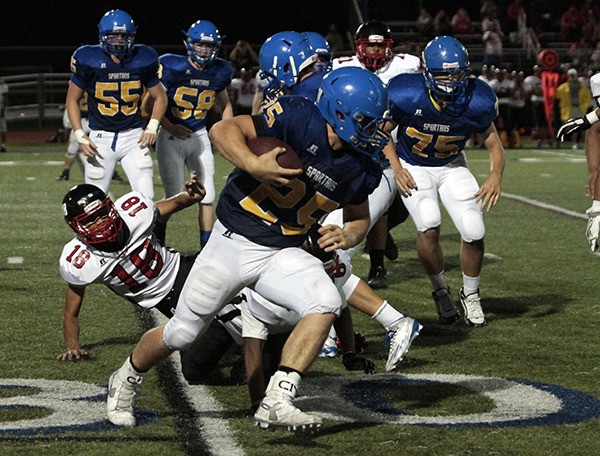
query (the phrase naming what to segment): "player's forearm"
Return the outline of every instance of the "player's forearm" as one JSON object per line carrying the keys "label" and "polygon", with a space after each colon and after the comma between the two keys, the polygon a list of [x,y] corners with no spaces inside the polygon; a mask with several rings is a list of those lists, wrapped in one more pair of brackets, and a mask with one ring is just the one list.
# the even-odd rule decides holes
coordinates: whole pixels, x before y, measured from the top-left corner
{"label": "player's forearm", "polygon": [[69,350],[80,350],[79,337],[80,327],[78,318],[68,317],[63,318],[63,334],[65,342],[66,348]]}
{"label": "player's forearm", "polygon": [[213,126],[209,133],[209,137],[221,155],[228,161],[238,167],[252,174],[260,164],[256,156],[250,150],[247,145],[247,137],[252,137],[247,134],[239,123],[239,119],[247,116],[239,116],[234,118],[220,121]]}

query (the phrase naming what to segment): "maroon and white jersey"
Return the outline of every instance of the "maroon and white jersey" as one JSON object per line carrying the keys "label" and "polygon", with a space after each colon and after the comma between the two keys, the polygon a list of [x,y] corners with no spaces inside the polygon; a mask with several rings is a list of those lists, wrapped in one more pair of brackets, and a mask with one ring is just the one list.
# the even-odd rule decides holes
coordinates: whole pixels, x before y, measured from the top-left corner
{"label": "maroon and white jersey", "polygon": [[103,252],[76,239],[69,242],[63,249],[60,259],[60,273],[67,282],[75,286],[86,286],[93,283],[100,283],[107,286],[118,295],[147,308],[154,307],[172,290],[179,267],[180,257],[178,253],[161,245],[152,233],[157,211],[154,203],[151,199],[139,192],[130,192],[116,200],[115,205],[119,214],[130,231],[130,237],[125,248],[117,252]]}
{"label": "maroon and white jersey", "polygon": [[[415,73],[420,71],[421,65],[420,58],[416,56],[408,54],[394,54],[392,60],[385,66],[374,72],[386,86],[391,78],[402,73]],[[354,56],[340,57],[333,60],[332,70],[334,70],[340,67],[349,66],[365,68],[359,60],[357,56],[353,55]]]}

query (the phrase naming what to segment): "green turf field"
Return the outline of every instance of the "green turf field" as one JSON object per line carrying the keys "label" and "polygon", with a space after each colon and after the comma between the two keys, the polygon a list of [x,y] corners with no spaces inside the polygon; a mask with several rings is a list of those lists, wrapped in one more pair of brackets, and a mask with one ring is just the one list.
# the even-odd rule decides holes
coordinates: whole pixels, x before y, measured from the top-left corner
{"label": "green turf field", "polygon": [[[239,455],[393,455],[600,455],[600,346],[598,284],[600,258],[590,252],[585,236],[586,221],[567,211],[584,214],[591,201],[582,194],[588,176],[584,152],[564,149],[508,151],[503,190],[507,195],[487,216],[486,259],[480,288],[488,327],[471,329],[459,324],[450,328],[438,323],[428,281],[414,252],[414,228],[410,221],[392,231],[400,249],[400,259],[387,263],[391,287],[379,293],[397,308],[408,313],[425,325],[406,361],[395,374],[383,374],[386,356],[381,326],[354,312],[355,327],[370,341],[365,354],[376,362],[379,374],[369,377],[344,371],[340,360],[318,360],[300,388],[302,407],[328,414],[322,432],[312,437],[297,437],[285,431],[261,432],[244,413],[248,403],[245,387],[228,384],[230,360],[225,361],[218,384],[205,389],[195,386],[191,393],[217,401],[189,411],[172,398],[181,395],[168,364],[146,376],[138,404],[142,423],[134,429],[117,429],[104,420],[104,395],[108,377],[122,363],[143,331],[134,308],[101,286],[89,288],[81,314],[81,343],[93,353],[90,361],[63,364],[54,359],[63,351],[61,320],[65,286],[58,272],[58,254],[73,234],[61,218],[60,201],[70,186],[83,180],[79,169],[73,168],[71,182],[56,181],[62,167],[65,145],[48,145],[37,147],[14,147],[0,157],[0,305],[2,367],[0,377],[0,455]],[[169,224],[168,243],[185,253],[195,250],[198,243],[195,208],[175,215]],[[457,232],[446,216],[441,230],[448,277],[456,298],[461,284]],[[481,182],[489,166],[487,151],[472,150],[467,153],[472,170]],[[217,158],[216,188],[223,186],[230,166]],[[367,275],[368,261],[357,255],[354,270],[361,278]],[[111,191],[116,197],[128,191],[127,183],[113,183]],[[553,211],[536,205],[540,203],[557,207]],[[163,193],[156,176],[156,196]],[[527,198],[528,205],[514,198]]]}

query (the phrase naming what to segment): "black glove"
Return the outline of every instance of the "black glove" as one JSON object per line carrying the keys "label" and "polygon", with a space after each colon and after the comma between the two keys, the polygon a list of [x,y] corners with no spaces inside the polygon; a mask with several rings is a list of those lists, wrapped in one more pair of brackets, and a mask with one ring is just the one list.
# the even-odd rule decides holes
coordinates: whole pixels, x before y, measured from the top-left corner
{"label": "black glove", "polygon": [[570,119],[564,124],[560,127],[557,133],[557,139],[560,141],[564,141],[570,137],[573,134],[580,131],[584,131],[590,128],[592,124],[590,122],[586,116],[582,116],[574,119]]}
{"label": "black glove", "polygon": [[375,374],[375,365],[372,361],[357,355],[353,352],[347,352],[343,354],[342,361],[345,368],[350,371],[358,371],[362,370],[367,374]]}

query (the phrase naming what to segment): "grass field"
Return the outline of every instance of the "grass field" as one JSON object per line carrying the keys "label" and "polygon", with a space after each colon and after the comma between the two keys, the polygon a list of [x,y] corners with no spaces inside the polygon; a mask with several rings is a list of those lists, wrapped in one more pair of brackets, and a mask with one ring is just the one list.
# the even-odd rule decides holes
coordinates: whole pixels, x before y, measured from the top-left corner
{"label": "grass field", "polygon": [[[81,342],[93,353],[89,362],[61,363],[54,359],[63,349],[61,322],[65,286],[58,272],[58,254],[73,234],[61,217],[60,203],[67,189],[82,178],[74,167],[71,182],[55,181],[62,168],[64,144],[35,147],[11,147],[11,153],[0,154],[0,290],[1,296],[0,455],[242,455],[390,455],[600,455],[600,345],[598,289],[600,258],[590,253],[585,236],[585,220],[557,208],[584,214],[591,201],[582,194],[588,174],[583,150],[508,150],[503,192],[507,194],[487,216],[486,259],[480,288],[488,326],[472,330],[460,324],[449,328],[438,323],[428,281],[414,252],[414,228],[410,221],[392,231],[401,251],[399,260],[387,263],[391,287],[379,293],[397,308],[408,312],[425,326],[409,352],[409,358],[395,374],[384,374],[386,353],[381,326],[354,312],[355,327],[370,341],[365,354],[376,362],[379,374],[369,377],[346,372],[339,360],[317,360],[301,387],[303,407],[328,414],[323,430],[313,437],[299,437],[284,431],[260,432],[243,413],[249,405],[245,387],[228,384],[229,357],[215,386],[189,388],[179,385],[169,362],[145,376],[139,406],[142,424],[134,429],[117,429],[104,420],[104,395],[108,376],[120,365],[144,330],[136,309],[101,286],[89,288],[81,314]],[[172,217],[167,240],[174,247],[187,253],[198,247],[194,208]],[[459,236],[446,216],[441,230],[448,277],[456,298],[462,282],[458,258]],[[475,150],[468,152],[470,166],[480,181],[489,167],[487,152]],[[229,166],[218,158],[215,184],[222,188]],[[365,278],[368,261],[357,256],[354,272]],[[188,407],[195,396],[215,399],[210,405]],[[128,191],[126,183],[113,183],[111,191],[116,197]],[[156,177],[156,196],[163,194]],[[513,196],[528,198],[529,204],[518,201]],[[556,206],[554,211],[537,203]]]}

